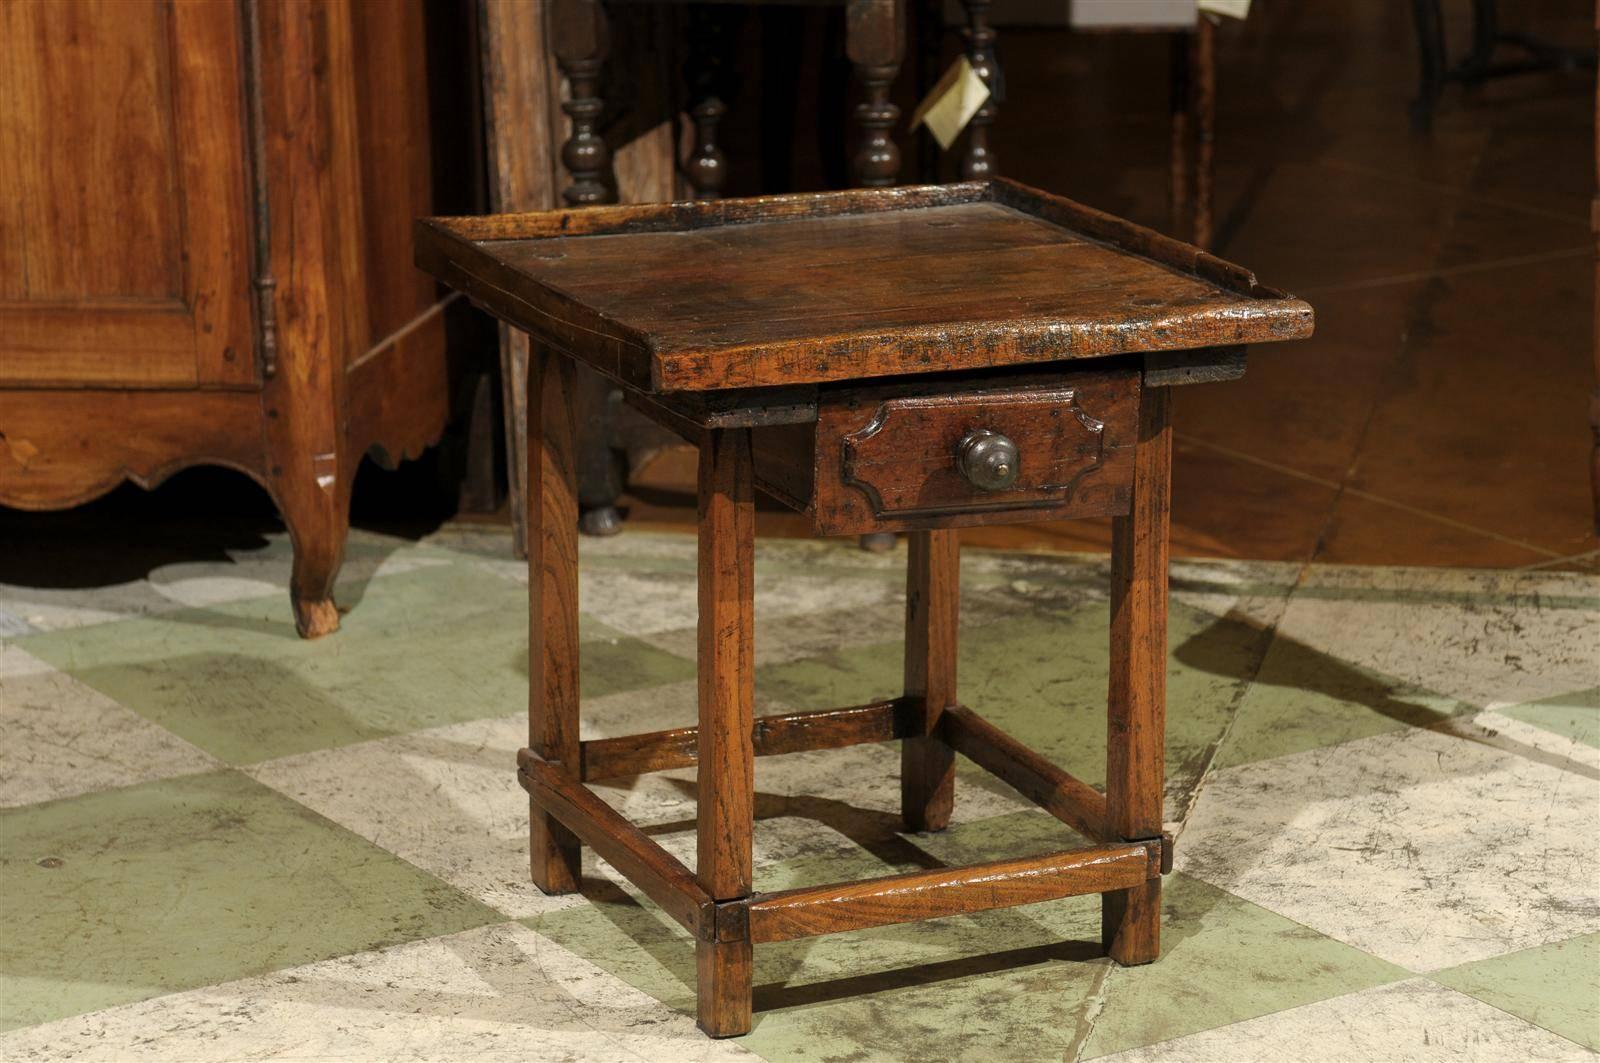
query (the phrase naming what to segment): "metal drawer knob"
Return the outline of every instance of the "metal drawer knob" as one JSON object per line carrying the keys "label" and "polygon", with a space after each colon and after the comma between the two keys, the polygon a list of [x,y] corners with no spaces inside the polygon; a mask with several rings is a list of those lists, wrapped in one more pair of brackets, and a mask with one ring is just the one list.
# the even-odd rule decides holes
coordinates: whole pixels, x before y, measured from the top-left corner
{"label": "metal drawer knob", "polygon": [[1020,457],[1016,444],[1004,435],[987,429],[977,428],[968,431],[956,447],[958,467],[965,478],[975,487],[989,491],[1003,490],[1013,485],[1018,477]]}

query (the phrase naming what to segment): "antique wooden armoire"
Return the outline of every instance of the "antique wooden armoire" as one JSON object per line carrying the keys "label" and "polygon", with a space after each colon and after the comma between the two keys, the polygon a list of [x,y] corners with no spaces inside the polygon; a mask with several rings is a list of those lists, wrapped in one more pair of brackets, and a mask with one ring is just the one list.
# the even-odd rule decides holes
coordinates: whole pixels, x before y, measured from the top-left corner
{"label": "antique wooden armoire", "polygon": [[389,467],[439,439],[448,409],[444,300],[411,262],[410,226],[417,215],[436,213],[434,119],[430,119],[430,13],[419,0],[86,0],[47,3],[0,1],[0,456],[0,504],[30,509],[73,507],[130,480],[149,488],[185,466],[211,462],[252,476],[273,496],[295,547],[291,593],[298,628],[308,638],[339,626],[331,591],[344,550],[352,478],[364,454]]}

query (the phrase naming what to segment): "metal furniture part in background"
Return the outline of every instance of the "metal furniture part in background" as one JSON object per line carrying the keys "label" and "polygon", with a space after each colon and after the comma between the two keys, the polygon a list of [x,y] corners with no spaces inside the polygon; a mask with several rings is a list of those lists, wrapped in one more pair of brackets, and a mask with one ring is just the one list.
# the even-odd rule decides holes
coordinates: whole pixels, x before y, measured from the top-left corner
{"label": "metal furniture part in background", "polygon": [[[1419,130],[1430,129],[1437,105],[1447,84],[1454,82],[1471,87],[1496,78],[1534,73],[1596,68],[1596,52],[1560,47],[1525,33],[1500,30],[1498,0],[1471,0],[1473,23],[1471,47],[1465,57],[1452,67],[1446,40],[1443,0],[1412,0],[1413,17],[1418,41],[1420,81],[1418,96],[1411,105],[1412,125]],[[1521,50],[1522,58],[1496,62],[1495,52],[1503,45]]]}
{"label": "metal furniture part in background", "polygon": [[[1103,946],[1119,964],[1148,964],[1160,955],[1162,875],[1171,869],[1172,839],[1163,833],[1166,636],[1172,386],[1239,376],[1245,345],[1309,336],[1312,308],[1196,248],[1060,198],[1002,180],[419,222],[416,263],[536,339],[529,408],[529,746],[518,753],[519,779],[530,795],[530,872],[546,894],[575,893],[586,844],[689,931],[696,943],[698,1024],[713,1037],[750,1031],[755,945],[1087,894],[1101,894]],[[603,367],[637,408],[698,447],[698,727],[583,741],[579,729],[578,549],[573,388],[578,364]],[[957,688],[960,527],[1110,516],[1112,532],[1105,792],[1063,771],[962,703]],[[908,831],[942,831],[953,814],[956,753],[964,755],[1082,834],[1089,844],[1037,855],[775,892],[754,891],[755,757],[879,742],[900,743],[902,818]],[[754,496],[757,488],[807,516],[816,535],[908,534],[904,683],[899,697],[846,708],[754,716]],[[692,870],[599,797],[587,782],[697,766],[697,859]],[[989,269],[949,271],[950,255],[983,257]],[[789,281],[802,268],[812,281],[800,289]]]}

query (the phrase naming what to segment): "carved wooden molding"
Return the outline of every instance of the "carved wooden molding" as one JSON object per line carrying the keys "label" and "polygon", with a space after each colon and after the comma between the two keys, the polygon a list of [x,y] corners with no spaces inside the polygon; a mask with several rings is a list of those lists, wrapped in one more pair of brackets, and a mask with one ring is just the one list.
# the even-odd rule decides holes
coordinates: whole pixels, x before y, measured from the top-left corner
{"label": "carved wooden molding", "polygon": [[[874,518],[900,519],[942,514],[1059,507],[1070,502],[1079,483],[1104,463],[1105,422],[1082,408],[1075,386],[996,396],[911,396],[881,401],[866,425],[843,439],[841,480],[867,497]],[[958,468],[956,446],[967,430],[984,427],[1011,437],[1019,447],[1020,470],[1014,487],[987,493],[970,485]]]}

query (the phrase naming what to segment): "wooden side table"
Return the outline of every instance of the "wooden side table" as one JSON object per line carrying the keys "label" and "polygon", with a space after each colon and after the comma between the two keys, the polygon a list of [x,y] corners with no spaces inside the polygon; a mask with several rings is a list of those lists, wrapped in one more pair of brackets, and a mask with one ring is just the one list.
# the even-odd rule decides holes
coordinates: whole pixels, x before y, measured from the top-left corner
{"label": "wooden side table", "polygon": [[[697,938],[699,1025],[715,1037],[749,1031],[754,944],[1100,892],[1107,952],[1125,965],[1158,957],[1160,884],[1172,851],[1162,832],[1166,587],[1170,470],[1169,385],[1238,376],[1245,343],[1309,336],[1312,309],[1204,252],[1076,204],[998,179],[981,183],[419,221],[417,264],[540,341],[529,384],[530,736],[518,772],[530,795],[532,880],[548,894],[578,889],[581,843],[592,847]],[[699,727],[580,742],[573,382],[580,361],[620,384],[631,402],[699,445]],[[1103,515],[1114,516],[1107,788],[1103,794],[1038,756],[959,701],[956,684],[960,526]],[[754,757],[893,740],[902,742],[902,808],[908,830],[941,830],[952,816],[955,753],[968,756],[1088,838],[1092,844],[1060,852],[767,894],[752,890]],[[910,532],[904,693],[891,701],[754,718],[753,499],[757,487],[808,513],[818,534]],[[698,764],[698,864],[692,872],[600,799],[584,782]]]}

